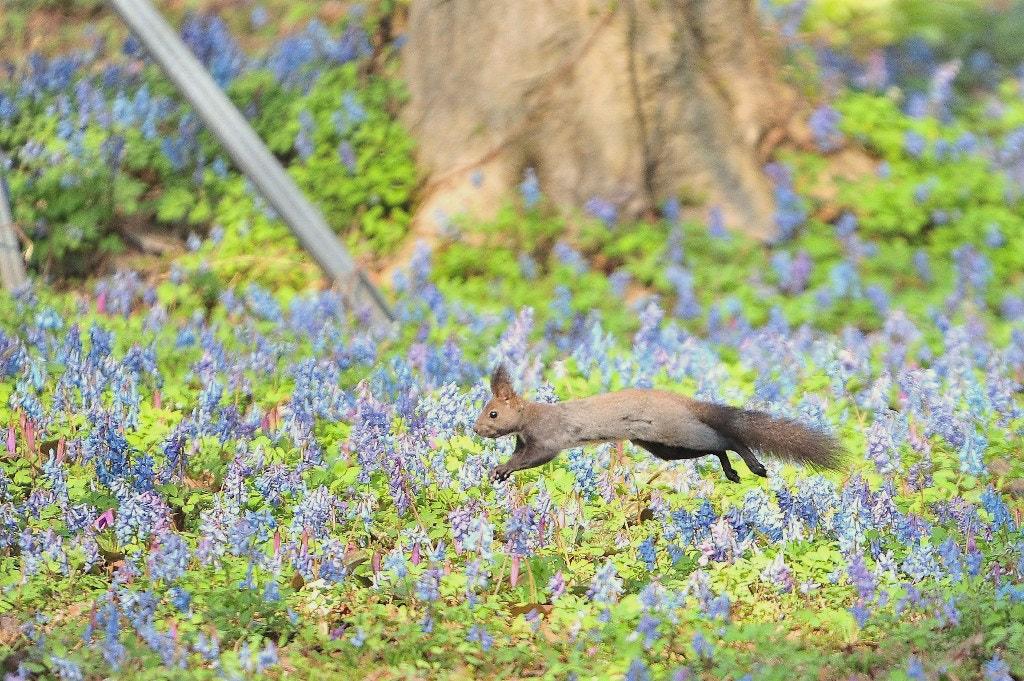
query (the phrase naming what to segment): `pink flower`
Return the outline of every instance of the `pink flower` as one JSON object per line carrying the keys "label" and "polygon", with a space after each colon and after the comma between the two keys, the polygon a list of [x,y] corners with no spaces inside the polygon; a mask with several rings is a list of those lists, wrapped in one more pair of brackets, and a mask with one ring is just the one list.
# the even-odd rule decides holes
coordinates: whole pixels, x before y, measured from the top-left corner
{"label": "pink flower", "polygon": [[98,516],[94,521],[93,526],[95,530],[102,531],[112,526],[114,522],[115,514],[114,509],[109,509]]}

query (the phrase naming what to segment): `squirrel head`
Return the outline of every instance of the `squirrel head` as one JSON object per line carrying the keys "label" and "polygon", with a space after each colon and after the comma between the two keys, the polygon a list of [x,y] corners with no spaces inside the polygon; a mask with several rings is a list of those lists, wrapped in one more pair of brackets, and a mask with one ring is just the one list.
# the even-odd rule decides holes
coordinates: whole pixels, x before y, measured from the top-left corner
{"label": "squirrel head", "polygon": [[519,431],[521,427],[524,402],[515,392],[507,368],[502,363],[494,371],[491,378],[492,399],[485,405],[474,427],[474,431],[479,435],[490,438],[495,438]]}

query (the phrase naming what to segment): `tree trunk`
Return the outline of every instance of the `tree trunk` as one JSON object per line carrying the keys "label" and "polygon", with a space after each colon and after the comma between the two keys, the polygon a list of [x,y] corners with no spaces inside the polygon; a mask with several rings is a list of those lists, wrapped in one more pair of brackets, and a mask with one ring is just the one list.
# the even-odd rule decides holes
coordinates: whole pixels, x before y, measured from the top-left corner
{"label": "tree trunk", "polygon": [[765,135],[787,116],[792,98],[778,82],[753,0],[521,0],[484,3],[478,0],[413,0],[402,67],[412,96],[404,114],[418,141],[418,158],[427,175],[417,216],[417,231],[428,234],[446,218],[461,213],[491,215],[509,191],[523,180],[525,168],[535,168],[543,194],[558,205],[580,206],[594,196],[615,204],[621,216],[639,216],[654,210],[668,197],[721,208],[727,225],[767,240],[777,233],[771,188],[762,172]]}

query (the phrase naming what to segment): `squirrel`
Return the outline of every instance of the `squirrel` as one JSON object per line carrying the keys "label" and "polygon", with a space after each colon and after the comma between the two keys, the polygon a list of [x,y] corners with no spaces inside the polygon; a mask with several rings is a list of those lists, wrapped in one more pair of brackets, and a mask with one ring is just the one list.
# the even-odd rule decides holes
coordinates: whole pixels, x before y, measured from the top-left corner
{"label": "squirrel", "polygon": [[838,470],[842,461],[842,448],[834,437],[790,419],[774,417],[764,412],[701,401],[665,390],[649,389],[627,389],[585,398],[550,404],[525,400],[515,392],[506,367],[501,363],[490,378],[492,398],[484,407],[474,426],[474,432],[483,437],[494,438],[515,434],[516,446],[510,459],[492,470],[491,481],[505,481],[516,471],[537,467],[555,458],[562,450],[587,444],[628,440],[663,460],[691,459],[713,454],[719,458],[726,478],[732,482],[739,482],[739,475],[729,462],[727,450],[735,451],[754,475],[767,477],[767,471],[751,450],[758,450],[784,460],[808,464],[815,468]]}

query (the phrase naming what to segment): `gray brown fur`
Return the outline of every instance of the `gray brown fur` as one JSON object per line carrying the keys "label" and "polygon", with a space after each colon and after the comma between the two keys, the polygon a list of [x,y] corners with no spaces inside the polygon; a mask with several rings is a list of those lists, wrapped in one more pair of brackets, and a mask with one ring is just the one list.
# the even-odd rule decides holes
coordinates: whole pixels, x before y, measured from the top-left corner
{"label": "gray brown fur", "polygon": [[792,420],[773,417],[763,412],[704,402],[664,390],[630,389],[554,404],[543,404],[525,400],[516,394],[504,366],[498,366],[491,379],[493,397],[484,408],[474,428],[478,435],[494,438],[515,433],[517,446],[509,461],[495,468],[491,476],[495,480],[505,480],[515,471],[536,467],[551,460],[562,450],[586,444],[629,440],[662,459],[675,460],[714,455],[720,458],[727,479],[737,483],[739,476],[729,463],[726,450],[736,451],[753,473],[766,478],[766,470],[751,450],[757,450],[791,462],[805,463],[817,468],[837,469],[841,463],[841,448],[833,437]]}

